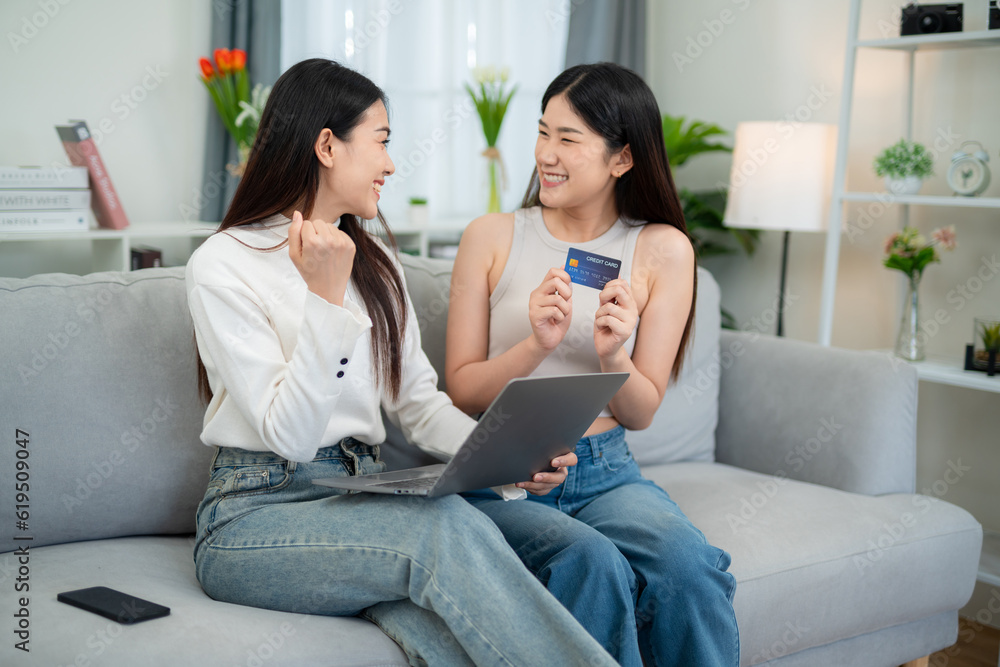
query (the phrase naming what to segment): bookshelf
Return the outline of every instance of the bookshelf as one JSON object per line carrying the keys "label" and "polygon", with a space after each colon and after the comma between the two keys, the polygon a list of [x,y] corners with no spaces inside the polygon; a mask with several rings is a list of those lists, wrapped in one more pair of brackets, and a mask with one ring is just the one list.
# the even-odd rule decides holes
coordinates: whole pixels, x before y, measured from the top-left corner
{"label": "bookshelf", "polygon": [[[916,362],[904,362],[899,359],[900,363],[908,363],[914,367],[920,380],[941,384],[996,393],[1000,393],[1000,374],[992,377],[983,372],[964,370],[962,360],[933,357],[928,357],[922,361]],[[884,350],[885,355],[893,355],[892,350]]]}
{"label": "bookshelf", "polygon": [[[161,221],[157,222],[135,222],[123,231],[97,228],[68,232],[0,232],[0,246],[9,248],[11,244],[24,244],[22,252],[40,252],[30,247],[34,244],[56,242],[90,244],[90,257],[89,272],[106,271],[124,271],[130,269],[132,248],[141,245],[155,245],[166,240],[180,241],[182,246],[187,239],[186,248],[178,253],[184,261],[172,263],[183,263],[205,238],[213,233],[219,223],[196,221]],[[404,223],[390,226],[402,251],[427,257],[432,254],[435,244],[456,245],[470,218],[443,218],[417,228]],[[0,266],[0,275],[7,275],[6,271]],[[51,269],[41,267],[37,273]]]}
{"label": "bookshelf", "polygon": [[[1000,46],[1000,34],[995,30],[981,30],[968,32],[915,35],[875,40],[852,40],[857,48],[876,48],[912,52]],[[856,25],[852,32],[853,36],[857,34]]]}
{"label": "bookshelf", "polygon": [[983,545],[979,571],[979,580],[990,585],[1000,587],[1000,532],[987,530],[984,530]]}
{"label": "bookshelf", "polygon": [[[825,252],[822,293],[820,308],[819,343],[830,346],[834,314],[840,245],[846,205],[852,202],[878,202],[901,207],[902,225],[908,224],[910,206],[928,206],[962,208],[1000,209],[1000,198],[919,195],[903,196],[887,193],[853,192],[846,189],[846,174],[857,57],[859,51],[871,49],[893,50],[905,53],[906,107],[905,138],[912,139],[914,115],[914,78],[917,53],[947,50],[990,48],[1000,47],[1000,30],[993,30],[908,36],[873,40],[858,40],[862,0],[851,0],[849,13],[847,46],[845,55],[843,89],[838,123],[839,127],[835,174]],[[912,363],[922,381],[1000,394],[1000,377],[990,377],[983,373],[962,369],[963,355],[957,353],[954,359],[929,359]],[[978,575],[978,581],[996,586],[1000,584],[1000,532],[985,531]]]}
{"label": "bookshelf", "polygon": [[969,208],[1000,209],[1000,198],[920,195],[896,195],[888,193],[846,192],[842,196],[842,201],[857,202],[881,202],[905,205],[940,206],[946,207]]}
{"label": "bookshelf", "polygon": [[433,254],[432,249],[433,245],[457,245],[463,231],[470,221],[474,219],[475,215],[468,216],[443,218],[429,222],[426,226],[414,227],[406,222],[404,215],[395,218],[405,222],[395,224],[390,221],[390,227],[402,252],[409,251],[423,257],[427,257]]}
{"label": "bookshelf", "polygon": [[[897,195],[886,193],[847,191],[846,180],[857,56],[859,51],[872,49],[897,51],[905,53],[906,109],[905,137],[912,140],[914,111],[914,78],[917,53],[947,50],[990,48],[1000,47],[1000,30],[984,30],[967,32],[930,34],[869,40],[859,40],[861,0],[851,0],[848,25],[848,36],[844,67],[843,91],[838,123],[839,128],[837,154],[830,219],[826,242],[820,310],[819,344],[830,345],[834,316],[840,246],[846,204],[861,202],[876,202],[901,207],[903,225],[907,224],[910,206],[949,207],[963,209],[1000,209],[1000,198],[921,195]],[[961,366],[963,355],[957,352],[954,360],[928,360],[914,364],[921,380],[955,386],[997,392],[997,378],[989,378],[982,373],[962,370]]]}
{"label": "bookshelf", "polygon": [[131,251],[133,247],[146,244],[154,245],[167,239],[187,239],[189,243],[184,259],[206,238],[213,233],[216,223],[199,222],[171,221],[134,223],[122,230],[101,229],[101,228],[67,232],[0,232],[0,247],[12,244],[25,244],[23,252],[32,252],[29,244],[61,242],[90,244],[90,271],[128,271],[131,264]]}

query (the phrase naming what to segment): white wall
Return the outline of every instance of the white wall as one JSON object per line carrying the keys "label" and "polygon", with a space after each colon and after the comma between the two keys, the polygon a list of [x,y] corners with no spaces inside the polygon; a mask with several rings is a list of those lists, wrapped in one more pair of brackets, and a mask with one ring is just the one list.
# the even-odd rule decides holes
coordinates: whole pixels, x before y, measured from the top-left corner
{"label": "white wall", "polygon": [[[210,101],[198,77],[197,57],[208,54],[210,19],[214,6],[224,11],[227,4],[184,0],[164,2],[131,2],[127,0],[5,0],[0,5],[0,79],[4,103],[0,128],[0,165],[50,165],[67,159],[53,127],[70,119],[85,119],[91,129],[130,221],[180,220],[180,205],[191,204],[201,186],[204,140]],[[0,275],[24,276],[43,271],[87,272],[90,248],[80,243],[17,243],[0,246]]]}
{"label": "white wall", "polygon": [[[838,123],[849,1],[799,2],[792,0],[702,0],[698,2],[650,2],[648,80],[664,112],[712,122],[732,131],[740,120],[783,120],[790,114],[804,120]],[[971,511],[985,527],[1000,530],[1000,394],[920,383],[917,489],[932,489],[952,461],[972,468],[956,484],[948,485],[944,498]],[[916,66],[914,138],[931,146],[941,130],[950,128],[962,138],[948,147],[935,162],[936,175],[925,184],[923,194],[950,194],[944,178],[951,152],[965,139],[982,140],[989,152],[995,177],[984,196],[1000,197],[1000,128],[995,110],[1000,106],[1000,71],[997,67],[998,48],[917,55]],[[924,230],[955,222],[960,246],[926,271],[920,295],[925,319],[941,308],[948,322],[928,341],[928,354],[961,359],[972,334],[974,315],[1000,316],[1000,275],[980,284],[974,278],[984,258],[1000,257],[1000,216],[997,211],[912,207],[910,222]],[[897,328],[902,284],[899,273],[881,267],[883,240],[900,226],[899,209],[889,209],[852,241],[842,237],[833,345],[852,348],[891,348]],[[905,130],[904,55],[896,53],[864,51],[858,57],[847,186],[852,190],[882,190],[870,164],[876,153],[902,136]],[[752,258],[738,255],[704,262],[722,284],[723,305],[745,324],[769,308],[776,296],[780,265],[781,233],[770,232]],[[825,234],[792,234],[788,272],[789,288],[800,299],[786,311],[786,331],[791,338],[816,341]],[[697,157],[675,174],[679,184],[696,190],[728,181],[729,154]],[[861,38],[881,38],[879,25],[898,25],[897,1],[873,0],[863,3]],[[966,30],[986,29],[986,0],[965,2]],[[989,591],[980,585],[966,613],[973,617]],[[858,225],[865,206],[849,206],[845,221]],[[952,290],[964,284],[980,289],[969,299],[960,298]],[[676,62],[675,53],[692,60]]]}

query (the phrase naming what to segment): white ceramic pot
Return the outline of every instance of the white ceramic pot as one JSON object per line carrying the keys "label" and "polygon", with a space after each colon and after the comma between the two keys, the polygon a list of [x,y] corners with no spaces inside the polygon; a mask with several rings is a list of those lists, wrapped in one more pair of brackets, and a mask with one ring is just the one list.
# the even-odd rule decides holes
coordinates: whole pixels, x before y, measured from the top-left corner
{"label": "white ceramic pot", "polygon": [[923,179],[920,177],[911,175],[901,179],[888,176],[885,177],[885,185],[888,192],[897,195],[913,195],[917,194],[921,188]]}
{"label": "white ceramic pot", "polygon": [[429,209],[428,205],[422,204],[410,204],[408,211],[408,219],[412,228],[423,228],[427,226],[429,221]]}

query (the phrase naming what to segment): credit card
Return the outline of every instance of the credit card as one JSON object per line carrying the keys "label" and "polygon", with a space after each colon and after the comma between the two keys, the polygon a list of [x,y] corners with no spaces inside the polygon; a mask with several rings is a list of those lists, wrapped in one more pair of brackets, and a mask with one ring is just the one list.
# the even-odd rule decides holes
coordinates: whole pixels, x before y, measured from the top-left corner
{"label": "credit card", "polygon": [[565,269],[570,276],[571,282],[602,290],[606,283],[619,277],[621,260],[603,256],[571,247],[567,255]]}

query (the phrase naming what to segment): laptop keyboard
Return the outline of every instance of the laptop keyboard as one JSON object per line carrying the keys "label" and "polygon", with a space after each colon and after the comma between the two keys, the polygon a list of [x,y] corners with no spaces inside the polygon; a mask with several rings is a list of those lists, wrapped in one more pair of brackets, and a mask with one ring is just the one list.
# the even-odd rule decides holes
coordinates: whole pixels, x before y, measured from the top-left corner
{"label": "laptop keyboard", "polygon": [[391,487],[411,489],[429,488],[435,485],[440,477],[423,477],[413,479],[387,482],[371,485],[379,487]]}

